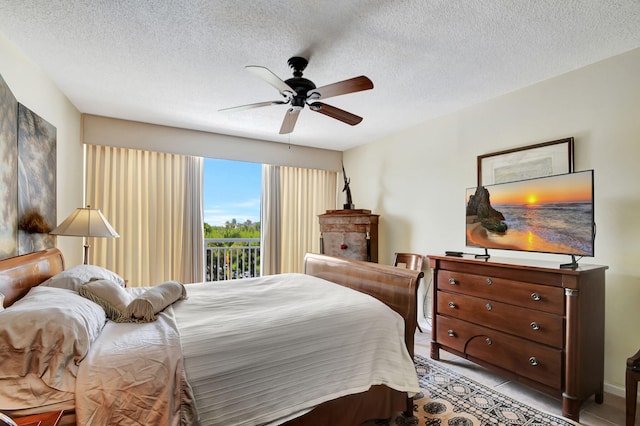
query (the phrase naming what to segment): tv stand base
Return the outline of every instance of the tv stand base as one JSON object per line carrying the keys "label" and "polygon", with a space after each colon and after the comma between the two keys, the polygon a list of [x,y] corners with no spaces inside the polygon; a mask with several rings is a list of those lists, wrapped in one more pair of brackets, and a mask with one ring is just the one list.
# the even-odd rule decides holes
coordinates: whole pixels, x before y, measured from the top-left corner
{"label": "tv stand base", "polygon": [[488,252],[488,250],[489,249],[485,248],[485,253],[483,254],[476,254],[475,257],[477,259],[489,259],[491,257]]}
{"label": "tv stand base", "polygon": [[572,259],[570,263],[562,264],[559,267],[562,269],[577,269],[578,267],[579,266],[575,257],[575,255],[571,255],[571,259]]}

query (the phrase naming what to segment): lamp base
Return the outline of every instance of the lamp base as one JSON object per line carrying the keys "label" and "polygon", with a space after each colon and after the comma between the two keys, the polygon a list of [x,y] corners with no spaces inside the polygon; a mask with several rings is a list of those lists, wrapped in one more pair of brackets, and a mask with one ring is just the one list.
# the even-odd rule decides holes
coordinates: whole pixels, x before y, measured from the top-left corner
{"label": "lamp base", "polygon": [[90,245],[88,244],[84,244],[84,259],[83,263],[86,265],[88,265],[89,253]]}

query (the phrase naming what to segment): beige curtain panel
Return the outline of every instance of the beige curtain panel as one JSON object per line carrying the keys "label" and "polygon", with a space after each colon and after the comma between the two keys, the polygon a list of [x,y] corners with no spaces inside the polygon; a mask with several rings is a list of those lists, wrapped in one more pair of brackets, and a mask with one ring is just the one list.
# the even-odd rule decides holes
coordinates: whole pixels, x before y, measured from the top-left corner
{"label": "beige curtain panel", "polygon": [[319,242],[320,232],[318,215],[336,208],[337,188],[337,173],[331,171],[282,166],[263,165],[262,217],[261,222],[261,271],[262,275],[292,272],[303,272],[303,260],[307,252],[319,253]]}
{"label": "beige curtain panel", "polygon": [[204,240],[202,199],[203,185],[203,158],[106,146],[86,145],[86,196],[87,204],[100,209],[119,234],[120,238],[93,238],[88,242],[92,245],[90,262],[112,270],[127,280],[129,286],[153,286],[169,280],[175,280],[185,283],[203,281]]}

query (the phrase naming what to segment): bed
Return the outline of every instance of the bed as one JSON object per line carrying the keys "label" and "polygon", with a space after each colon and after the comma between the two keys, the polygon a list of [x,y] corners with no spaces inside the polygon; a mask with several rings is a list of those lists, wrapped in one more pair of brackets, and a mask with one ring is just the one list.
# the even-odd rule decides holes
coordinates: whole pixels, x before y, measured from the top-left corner
{"label": "bed", "polygon": [[[359,425],[368,419],[386,419],[401,411],[412,415],[411,395],[419,390],[413,367],[413,342],[416,325],[416,284],[423,273],[394,267],[307,253],[303,274],[289,274],[221,283],[185,284],[186,298],[170,305],[158,314],[156,321],[140,324],[105,322],[83,355],[74,357],[75,377],[61,373],[50,380],[64,379],[63,390],[32,397],[29,407],[7,405],[0,392],[0,409],[16,416],[65,408],[64,424],[225,424],[285,424],[289,426],[320,425]],[[64,258],[57,248],[0,261],[0,293],[4,295],[4,309],[0,316],[18,308],[44,287],[38,285],[64,272]],[[22,391],[35,388],[33,383],[21,383],[22,377],[0,380],[0,386],[8,382]],[[154,376],[164,383],[158,390],[148,391],[147,378]],[[119,406],[132,405],[121,409],[120,417],[113,417]],[[135,298],[143,289],[128,289]],[[30,381],[39,380],[49,374],[48,370]],[[164,349],[167,344],[177,347],[177,351]],[[133,335],[134,345],[123,342]],[[48,292],[39,297],[51,297]],[[249,314],[240,313],[246,307]]]}

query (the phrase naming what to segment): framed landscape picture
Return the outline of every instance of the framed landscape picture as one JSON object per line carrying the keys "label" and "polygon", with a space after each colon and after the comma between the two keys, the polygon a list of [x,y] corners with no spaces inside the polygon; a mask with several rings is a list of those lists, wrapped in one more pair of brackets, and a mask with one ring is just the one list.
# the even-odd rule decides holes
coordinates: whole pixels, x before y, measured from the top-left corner
{"label": "framed landscape picture", "polygon": [[573,172],[573,152],[574,139],[571,137],[558,140],[482,155],[477,157],[478,186],[488,185]]}

